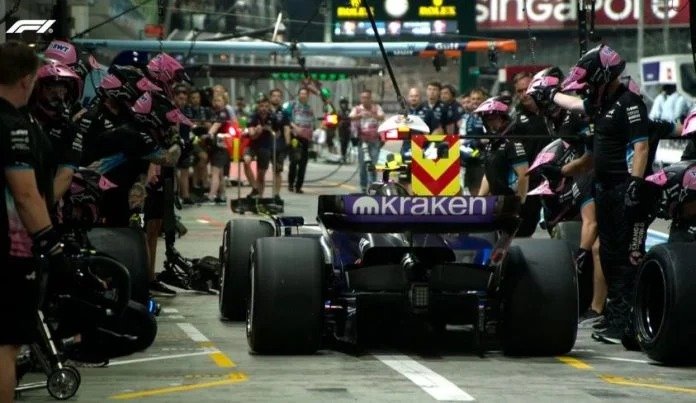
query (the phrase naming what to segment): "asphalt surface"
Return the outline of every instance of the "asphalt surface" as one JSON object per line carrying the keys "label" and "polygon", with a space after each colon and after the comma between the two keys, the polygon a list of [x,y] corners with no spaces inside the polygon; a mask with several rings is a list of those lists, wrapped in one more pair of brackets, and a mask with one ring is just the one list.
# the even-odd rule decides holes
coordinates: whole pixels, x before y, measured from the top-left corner
{"label": "asphalt surface", "polygon": [[[574,351],[563,357],[535,358],[508,358],[494,350],[481,359],[470,350],[467,332],[453,332],[442,345],[425,355],[407,346],[389,347],[358,355],[334,350],[322,350],[317,355],[269,357],[249,354],[244,324],[224,322],[219,319],[217,296],[203,295],[184,291],[174,298],[158,299],[165,308],[158,319],[159,331],[155,344],[147,351],[113,361],[107,368],[80,368],[82,384],[74,400],[88,402],[111,400],[127,400],[161,402],[221,401],[270,402],[342,402],[353,401],[376,402],[478,401],[550,402],[567,401],[696,401],[696,380],[694,368],[669,368],[652,363],[641,353],[624,351],[623,347],[599,344],[591,339],[589,329],[580,329]],[[185,209],[179,213],[190,232],[177,242],[177,248],[187,257],[217,256],[224,225],[233,215],[228,208],[221,206],[199,206]],[[340,167],[334,175],[319,182],[311,182],[337,168],[334,164],[310,163],[304,195],[291,194],[283,187],[287,215],[303,215],[308,222],[313,222],[316,211],[316,194],[338,194],[357,190],[357,177],[350,179],[356,165]],[[19,401],[37,402],[53,400],[44,389],[23,393]],[[39,374],[29,374],[24,381],[41,380]],[[656,223],[656,229],[666,230],[666,223]],[[228,187],[228,196],[235,196],[236,189]]]}

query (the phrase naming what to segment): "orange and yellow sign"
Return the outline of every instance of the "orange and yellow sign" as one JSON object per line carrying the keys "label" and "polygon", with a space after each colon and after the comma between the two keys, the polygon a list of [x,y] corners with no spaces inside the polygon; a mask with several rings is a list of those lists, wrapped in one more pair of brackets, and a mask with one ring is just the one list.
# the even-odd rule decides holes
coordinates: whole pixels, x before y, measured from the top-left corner
{"label": "orange and yellow sign", "polygon": [[415,135],[411,136],[412,156],[411,173],[412,181],[411,185],[414,194],[420,196],[452,196],[459,195],[461,191],[460,174],[459,135]]}

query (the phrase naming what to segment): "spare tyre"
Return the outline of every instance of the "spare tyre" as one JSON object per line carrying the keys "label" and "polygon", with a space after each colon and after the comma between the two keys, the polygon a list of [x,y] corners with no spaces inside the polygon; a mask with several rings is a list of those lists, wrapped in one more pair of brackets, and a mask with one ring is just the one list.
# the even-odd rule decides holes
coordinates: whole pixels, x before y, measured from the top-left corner
{"label": "spare tyre", "polygon": [[101,227],[92,229],[88,232],[87,236],[90,243],[98,253],[113,258],[125,266],[129,271],[131,283],[131,299],[143,305],[147,306],[149,298],[149,262],[145,234],[140,230],[129,228],[108,228]]}
{"label": "spare tyre", "polygon": [[653,360],[668,364],[696,364],[696,320],[694,320],[694,310],[696,306],[696,261],[693,257],[694,243],[670,243],[655,246],[647,253],[643,264],[640,268],[637,276],[633,318],[637,340],[643,350]]}

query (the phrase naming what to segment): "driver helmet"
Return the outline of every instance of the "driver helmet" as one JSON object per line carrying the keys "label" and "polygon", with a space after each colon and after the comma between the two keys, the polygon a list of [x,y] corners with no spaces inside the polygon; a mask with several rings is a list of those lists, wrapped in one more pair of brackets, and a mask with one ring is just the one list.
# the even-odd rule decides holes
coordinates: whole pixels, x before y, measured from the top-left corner
{"label": "driver helmet", "polygon": [[621,75],[625,68],[626,63],[615,50],[605,45],[600,45],[585,53],[571,69],[569,74],[562,85],[562,91],[582,91],[587,90],[593,92],[617,78]]}
{"label": "driver helmet", "polygon": [[37,72],[36,84],[32,96],[33,102],[36,112],[43,117],[48,118],[60,117],[67,110],[81,97],[82,87],[82,80],[75,72],[65,65],[54,63],[42,65]]}
{"label": "driver helmet", "polygon": [[112,99],[119,102],[127,104],[129,106],[134,102],[145,92],[162,91],[162,89],[154,84],[137,68],[129,66],[112,65],[109,69],[109,74],[103,78],[97,90],[98,95],[104,98]]}
{"label": "driver helmet", "polygon": [[549,100],[544,98],[543,91],[546,88],[555,88],[560,89],[564,76],[560,68],[556,67],[550,67],[540,71],[534,75],[530,83],[526,92],[534,101],[539,109],[548,116],[552,115],[560,108]]}
{"label": "driver helmet", "polygon": [[191,81],[183,66],[173,57],[166,53],[160,53],[150,60],[147,65],[147,70],[150,76],[160,84],[164,86],[166,91],[172,84],[183,82],[191,83]]}
{"label": "driver helmet", "polygon": [[[510,111],[510,106],[508,98],[499,96],[495,96],[488,99],[481,103],[474,113],[481,116],[486,131],[491,134],[495,134],[508,126],[511,120],[509,113]],[[505,126],[494,130],[488,125],[487,118],[493,116],[501,116],[506,122]]]}
{"label": "driver helmet", "polygon": [[344,96],[341,96],[339,100],[339,105],[348,105],[349,103],[348,99]]}
{"label": "driver helmet", "polygon": [[165,130],[170,127],[182,124],[189,126],[193,126],[193,124],[172,101],[162,94],[157,92],[145,92],[137,99],[131,109],[135,120],[153,129],[161,130]]}
{"label": "driver helmet", "polygon": [[84,83],[87,76],[91,71],[100,69],[102,67],[93,56],[87,52],[81,50],[75,45],[68,42],[57,40],[53,40],[44,52],[44,57],[49,60],[67,66],[77,74]]}

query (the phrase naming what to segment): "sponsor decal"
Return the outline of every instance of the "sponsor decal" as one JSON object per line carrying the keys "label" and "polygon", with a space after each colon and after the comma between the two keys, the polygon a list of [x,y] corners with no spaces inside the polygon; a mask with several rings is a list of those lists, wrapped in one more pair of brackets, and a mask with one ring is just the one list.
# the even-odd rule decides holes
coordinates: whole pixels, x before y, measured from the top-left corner
{"label": "sponsor decal", "polygon": [[477,223],[490,222],[492,219],[496,198],[492,197],[440,196],[416,196],[412,197],[398,196],[343,196],[345,212],[351,220],[361,222],[444,222]]}
{"label": "sponsor decal", "polygon": [[[477,0],[476,9],[476,16],[477,28],[481,31],[510,30],[526,30],[528,22],[536,29],[563,30],[577,30],[577,8],[579,0]],[[639,17],[640,5],[642,1],[644,12],[644,22],[647,27],[660,27],[664,23],[665,15],[669,20],[670,26],[689,26],[690,19],[688,7],[684,7],[689,0],[671,0],[667,2],[661,0],[595,0],[596,28],[618,28],[635,29]],[[589,0],[584,3],[589,4]]]}

